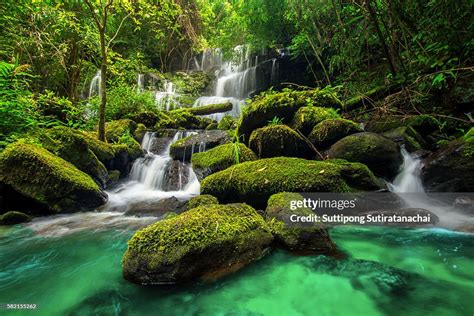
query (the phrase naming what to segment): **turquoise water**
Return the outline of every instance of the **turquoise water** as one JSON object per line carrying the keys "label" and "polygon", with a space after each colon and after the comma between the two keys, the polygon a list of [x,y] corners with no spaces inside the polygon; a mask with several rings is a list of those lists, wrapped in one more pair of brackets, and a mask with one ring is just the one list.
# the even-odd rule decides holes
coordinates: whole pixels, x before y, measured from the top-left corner
{"label": "turquoise water", "polygon": [[40,237],[28,229],[18,226],[13,228],[0,228],[0,303],[34,303],[39,307],[34,311],[15,312],[0,309],[0,315],[258,315],[472,315],[474,308],[474,266],[474,239],[472,235],[460,234],[439,230],[410,230],[379,228],[356,228],[344,227],[333,230],[332,235],[338,245],[348,256],[343,260],[321,257],[295,257],[283,251],[278,251],[241,271],[218,282],[197,284],[184,288],[171,290],[139,287],[124,281],[121,276],[121,258],[132,231],[113,229],[102,231],[84,231],[61,237]]}

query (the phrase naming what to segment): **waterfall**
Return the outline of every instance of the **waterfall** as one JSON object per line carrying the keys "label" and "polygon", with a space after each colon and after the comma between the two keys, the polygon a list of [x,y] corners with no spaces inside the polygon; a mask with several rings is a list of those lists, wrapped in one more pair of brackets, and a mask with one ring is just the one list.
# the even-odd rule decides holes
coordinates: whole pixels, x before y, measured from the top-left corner
{"label": "waterfall", "polygon": [[277,82],[279,77],[278,70],[279,70],[278,67],[279,67],[277,62],[277,58],[273,58],[272,60],[272,64],[271,73],[270,81],[272,85],[276,83]]}
{"label": "waterfall", "polygon": [[101,94],[101,87],[100,83],[101,79],[101,72],[99,69],[96,74],[91,81],[89,88],[89,94],[88,96],[89,100],[92,96],[96,95],[100,96]]}
{"label": "waterfall", "polygon": [[421,167],[421,163],[420,159],[416,159],[412,157],[405,148],[402,148],[401,151],[403,159],[403,163],[401,168],[401,172],[397,175],[392,184],[390,183],[391,191],[395,193],[425,193],[419,174]]}
{"label": "waterfall", "polygon": [[[170,148],[173,143],[181,139],[190,135],[195,132],[178,131],[162,152],[158,154],[151,152],[153,146],[156,138],[156,133],[147,132],[144,137],[142,143],[142,147],[146,152],[145,157],[136,159],[133,164],[127,182],[116,188],[111,192],[108,192],[109,200],[104,209],[110,211],[124,211],[131,202],[136,203],[142,201],[155,202],[165,198],[174,197],[182,199],[187,199],[200,193],[200,184],[190,165],[181,163],[177,166],[170,156]],[[178,190],[169,190],[168,177],[173,167],[178,169]]]}
{"label": "waterfall", "polygon": [[145,75],[143,74],[138,74],[137,81],[137,91],[140,92],[144,91],[145,87],[145,81],[144,83],[145,77]]}
{"label": "waterfall", "polygon": [[164,88],[163,91],[159,91],[155,92],[155,101],[158,108],[164,110],[168,111],[176,108],[178,94],[176,93],[175,88],[172,82],[170,81],[165,80],[164,84]]}

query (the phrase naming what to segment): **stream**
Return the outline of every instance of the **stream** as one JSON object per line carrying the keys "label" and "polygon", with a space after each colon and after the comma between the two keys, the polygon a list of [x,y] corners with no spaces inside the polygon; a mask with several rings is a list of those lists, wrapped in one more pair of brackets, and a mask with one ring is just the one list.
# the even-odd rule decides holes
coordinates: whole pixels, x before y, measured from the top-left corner
{"label": "stream", "polygon": [[[155,134],[147,133],[141,145],[148,153],[134,162],[128,180],[108,192],[109,201],[101,211],[38,218],[27,224],[0,228],[0,304],[15,303],[37,304],[35,315],[340,315],[472,315],[474,286],[474,240],[471,235],[440,228],[410,229],[379,227],[334,227],[330,235],[347,257],[340,259],[317,256],[295,256],[279,250],[238,272],[213,283],[197,283],[175,289],[165,289],[141,287],[125,281],[122,277],[121,260],[127,246],[127,241],[137,229],[155,222],[157,218],[127,216],[123,214],[131,203],[155,201],[173,196],[184,201],[200,193],[200,184],[189,164],[180,163],[178,167],[178,182],[171,188],[167,181],[170,168],[176,168],[169,154],[171,144],[191,133],[179,131],[175,133],[161,152],[152,151]],[[227,101],[234,103],[232,112],[213,115],[213,119],[219,120],[226,113],[237,117],[249,93],[255,89],[255,69],[259,60],[242,59],[238,68],[224,62],[213,52],[209,58],[220,66],[214,94],[197,98],[195,106]],[[404,163],[402,171],[390,186],[391,191],[399,193],[409,207],[427,206],[423,187],[417,174],[420,167],[419,162],[403,150]],[[164,91],[156,93],[157,104],[170,108],[169,99],[176,94],[169,83]],[[449,228],[448,218],[441,207],[432,209]],[[210,61],[203,58],[201,65],[195,60],[197,67],[205,68]],[[416,194],[418,200],[405,197],[407,192]],[[31,310],[15,314],[32,314]],[[464,217],[453,219],[462,223]],[[139,83],[144,81],[139,75]]]}

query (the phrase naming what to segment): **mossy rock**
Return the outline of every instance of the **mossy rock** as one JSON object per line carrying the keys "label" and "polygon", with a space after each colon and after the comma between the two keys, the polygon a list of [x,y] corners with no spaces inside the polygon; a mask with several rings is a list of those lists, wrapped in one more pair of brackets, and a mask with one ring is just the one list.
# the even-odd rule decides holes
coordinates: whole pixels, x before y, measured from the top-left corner
{"label": "mossy rock", "polygon": [[128,115],[128,118],[132,120],[138,124],[140,124],[140,123],[144,125],[148,128],[152,128],[155,126],[158,121],[159,117],[155,112],[149,111],[143,111],[145,112],[141,112],[134,114]]}
{"label": "mossy rock", "polygon": [[301,208],[291,209],[291,201],[302,201],[303,197],[300,193],[283,192],[272,195],[268,201],[266,211],[266,218],[278,244],[289,250],[294,251],[316,254],[324,254],[333,253],[336,248],[329,235],[329,232],[318,224],[314,223],[296,224],[291,222],[291,215],[304,216],[314,214],[309,208]]}
{"label": "mossy rock", "polygon": [[6,183],[18,192],[27,197],[29,197],[46,206],[53,212],[74,212],[93,209],[105,203],[107,199],[106,194],[100,190],[99,186],[95,183],[93,179],[70,163],[63,159],[54,155],[45,149],[29,144],[17,142],[7,147],[2,154],[0,158],[0,182]]}
{"label": "mossy rock", "polygon": [[308,137],[308,138],[315,147],[319,149],[326,149],[339,140],[349,135],[360,132],[363,132],[362,128],[356,123],[352,121],[340,118],[334,119],[328,119],[321,122],[316,125],[311,132]]}
{"label": "mossy rock", "polygon": [[163,111],[159,113],[158,117],[158,121],[155,126],[155,130],[166,129],[203,129],[212,122],[212,120],[200,118],[194,115],[187,109],[178,109],[170,111]]}
{"label": "mossy rock", "polygon": [[139,143],[141,143],[147,131],[147,129],[145,125],[141,123],[139,123],[133,134],[133,138]]}
{"label": "mossy rock", "polygon": [[250,161],[257,160],[256,154],[243,144],[228,143],[216,147],[201,153],[197,153],[192,156],[192,160],[193,168],[198,178],[201,180],[211,174],[226,169],[235,164]]}
{"label": "mossy rock", "polygon": [[120,119],[122,120],[111,121],[106,123],[105,129],[106,129],[105,135],[108,142],[113,143],[119,143],[124,135],[133,135],[137,127],[137,123],[129,119]]}
{"label": "mossy rock", "polygon": [[22,223],[27,222],[31,220],[31,217],[21,212],[14,211],[10,211],[2,215],[0,215],[0,225],[13,225]]}
{"label": "mossy rock", "polygon": [[458,139],[454,140],[443,146],[438,150],[423,160],[422,164],[421,177],[424,185],[427,191],[438,192],[474,192],[474,160],[474,128],[471,128],[464,136]]}
{"label": "mossy rock", "polygon": [[214,205],[198,207],[171,218],[157,222],[137,232],[128,243],[128,247],[122,261],[123,273],[124,278],[132,282],[143,285],[158,284],[178,284],[201,278],[214,278],[234,271],[258,259],[264,255],[273,241],[273,237],[265,220],[250,206],[244,204]]}
{"label": "mossy rock", "polygon": [[217,146],[230,142],[230,138],[228,134],[224,131],[216,130],[206,130],[198,133],[181,139],[172,144],[170,148],[170,155],[173,159],[187,162],[191,161],[191,159],[194,153],[198,153],[199,151],[208,150]]}
{"label": "mossy rock", "polygon": [[87,140],[81,132],[67,127],[55,127],[45,131],[40,137],[43,147],[52,153],[62,158],[71,163],[79,169],[89,175],[104,189],[108,179],[107,169],[90,148]]}
{"label": "mossy rock", "polygon": [[204,206],[216,204],[220,204],[217,198],[211,195],[205,194],[201,195],[191,198],[188,203],[187,208],[188,210],[193,209],[200,206]]}
{"label": "mossy rock", "polygon": [[424,137],[436,131],[440,131],[440,124],[438,120],[432,116],[430,115],[422,114],[424,115],[420,115],[412,117],[408,119],[407,124],[417,131],[420,135]]}
{"label": "mossy rock", "polygon": [[107,187],[113,186],[114,185],[119,181],[121,174],[119,170],[111,170],[108,172],[109,178],[107,183]]}
{"label": "mossy rock", "polygon": [[366,165],[377,175],[385,178],[389,180],[393,179],[398,173],[403,160],[401,155],[399,146],[396,143],[389,139],[374,133],[365,132],[353,134],[342,139],[332,145],[328,153],[329,158],[344,159],[351,162],[359,162]]}
{"label": "mossy rock", "polygon": [[338,118],[340,117],[336,110],[332,108],[327,108],[311,106],[307,106],[299,108],[294,117],[290,125],[293,129],[298,130],[305,135],[308,135],[317,124],[325,120]]}
{"label": "mossy rock", "polygon": [[233,107],[233,105],[230,101],[225,103],[217,104],[210,104],[197,107],[190,108],[187,110],[191,113],[195,115],[208,115],[216,113],[221,113],[231,111]]}
{"label": "mossy rock", "polygon": [[253,130],[265,126],[276,117],[282,120],[287,124],[291,122],[295,114],[299,108],[310,105],[314,106],[325,107],[341,108],[342,104],[332,92],[324,90],[315,89],[302,91],[285,90],[281,92],[266,92],[254,98],[252,102],[244,109],[240,120],[237,129],[239,135],[243,135],[245,143],[248,141]]}
{"label": "mossy rock", "polygon": [[341,160],[313,161],[296,158],[276,157],[241,163],[206,177],[201,184],[201,193],[217,196],[221,203],[238,202],[245,202],[258,208],[264,208],[269,197],[273,194],[286,191],[291,192],[350,192],[360,190],[379,190],[383,185],[374,176],[365,165],[357,163],[349,163]]}
{"label": "mossy rock", "polygon": [[225,115],[218,124],[217,128],[221,130],[231,130],[236,128],[237,126],[237,120],[233,117],[230,115]]}
{"label": "mossy rock", "polygon": [[413,152],[417,151],[421,149],[427,149],[428,145],[427,143],[415,129],[410,126],[403,126],[390,130],[382,134],[385,137],[404,145],[408,152]]}
{"label": "mossy rock", "polygon": [[285,125],[272,125],[265,127],[256,129],[251,134],[249,142],[249,147],[261,158],[266,158],[282,156],[308,158],[312,155],[311,149],[305,141],[299,134],[289,127]]}

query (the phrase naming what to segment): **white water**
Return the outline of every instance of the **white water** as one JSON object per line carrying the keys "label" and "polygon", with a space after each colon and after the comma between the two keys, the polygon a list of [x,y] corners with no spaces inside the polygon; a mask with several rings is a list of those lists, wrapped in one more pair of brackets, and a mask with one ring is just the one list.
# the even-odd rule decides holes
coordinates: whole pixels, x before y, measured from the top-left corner
{"label": "white water", "polygon": [[177,97],[179,97],[172,82],[170,81],[165,80],[164,84],[164,88],[163,91],[156,91],[155,94],[155,100],[156,104],[159,109],[168,111],[176,108],[177,104]]}
{"label": "white water", "polygon": [[138,74],[137,81],[137,91],[139,92],[143,92],[145,88],[145,75],[143,74]]}
{"label": "white water", "polygon": [[392,183],[388,185],[389,190],[397,194],[404,201],[404,207],[425,209],[430,211],[438,216],[440,220],[439,226],[450,228],[455,228],[467,223],[474,224],[474,218],[461,213],[452,206],[452,201],[448,202],[443,201],[443,193],[435,194],[427,194],[424,188],[420,177],[420,173],[422,165],[419,158],[413,158],[403,147],[401,151],[403,159],[403,163],[400,172],[396,177]]}
{"label": "white water", "polygon": [[101,72],[99,69],[96,74],[92,79],[89,88],[89,92],[88,97],[89,99],[94,96],[100,96],[101,94],[101,87],[100,83],[101,79]]}
{"label": "white water", "polygon": [[203,96],[197,99],[192,107],[230,102],[233,104],[233,109],[227,112],[208,115],[208,117],[219,122],[225,115],[230,115],[237,118],[241,113],[242,109],[245,104],[245,99],[248,98],[250,93],[256,90],[257,86],[257,80],[256,71],[258,63],[258,56],[255,57],[254,64],[250,56],[250,48],[247,46],[237,46],[234,50],[238,60],[223,62],[222,51],[218,50],[207,51],[203,53],[203,58],[199,70],[207,70],[214,69],[217,65],[220,69],[216,71],[217,79],[213,96]]}

